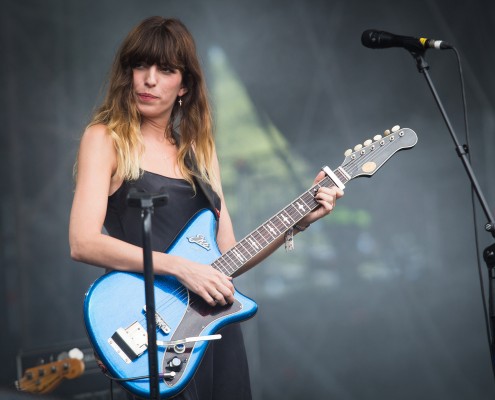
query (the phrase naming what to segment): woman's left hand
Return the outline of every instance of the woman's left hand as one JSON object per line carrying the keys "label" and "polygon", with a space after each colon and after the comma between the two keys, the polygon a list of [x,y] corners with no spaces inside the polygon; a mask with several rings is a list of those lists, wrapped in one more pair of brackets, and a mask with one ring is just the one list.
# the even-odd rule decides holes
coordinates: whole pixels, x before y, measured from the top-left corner
{"label": "woman's left hand", "polygon": [[[318,191],[315,196],[316,201],[321,205],[301,220],[298,224],[304,226],[309,226],[310,224],[327,215],[333,210],[335,206],[336,200],[344,195],[344,191],[335,186],[331,188],[321,187]],[[314,181],[313,185],[318,183],[320,181],[325,177],[325,173],[322,170],[316,177]]]}

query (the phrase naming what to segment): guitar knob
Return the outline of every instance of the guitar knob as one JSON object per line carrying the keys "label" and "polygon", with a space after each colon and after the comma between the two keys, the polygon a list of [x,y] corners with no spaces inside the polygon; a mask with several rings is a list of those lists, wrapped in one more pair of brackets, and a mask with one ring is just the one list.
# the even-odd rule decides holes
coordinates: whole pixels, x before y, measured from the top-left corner
{"label": "guitar knob", "polygon": [[354,151],[358,151],[362,149],[363,146],[361,144],[357,144],[354,148]]}
{"label": "guitar knob", "polygon": [[167,365],[169,369],[174,371],[178,371],[181,369],[182,365],[182,361],[177,357],[173,357],[168,363]]}
{"label": "guitar knob", "polygon": [[373,140],[369,139],[367,140],[363,143],[365,147],[370,145],[371,143],[372,145],[372,141]]}
{"label": "guitar knob", "polygon": [[382,139],[382,136],[380,135],[375,135],[373,138],[374,141],[378,141]]}
{"label": "guitar knob", "polygon": [[384,136],[388,136],[391,132],[391,131],[387,129],[387,130],[384,131]]}
{"label": "guitar knob", "polygon": [[350,156],[352,154],[353,150],[351,149],[347,149],[344,154],[346,157]]}
{"label": "guitar knob", "polygon": [[391,132],[394,133],[398,131],[399,129],[400,131],[400,126],[398,125],[394,125],[396,126],[392,127]]}

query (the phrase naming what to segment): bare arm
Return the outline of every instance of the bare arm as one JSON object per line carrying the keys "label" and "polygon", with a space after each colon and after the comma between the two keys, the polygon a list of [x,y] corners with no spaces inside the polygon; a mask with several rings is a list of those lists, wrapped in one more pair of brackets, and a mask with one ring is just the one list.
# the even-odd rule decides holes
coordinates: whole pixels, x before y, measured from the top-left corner
{"label": "bare arm", "polygon": [[[107,208],[108,196],[120,186],[122,180],[115,176],[117,158],[112,139],[103,125],[97,125],[89,128],[84,134],[81,141],[78,158],[78,176],[70,218],[69,239],[71,250],[71,256],[74,260],[102,267],[125,271],[143,272],[142,248],[138,247],[101,233]],[[233,286],[229,278],[209,266],[195,263],[180,257],[154,251],[153,256],[154,269],[157,274],[165,274],[175,276],[187,287],[202,297],[210,304],[225,304],[233,301]]]}
{"label": "bare arm", "polygon": [[[334,208],[336,200],[344,195],[343,191],[335,187],[331,188],[321,187],[315,197],[320,206],[298,222],[298,224],[305,227],[330,213]],[[219,229],[217,238],[217,242],[222,253],[224,253],[233,247],[236,243],[231,220],[222,193],[220,193],[222,204],[222,210],[219,225]],[[282,245],[284,244],[285,238],[282,236],[270,244],[237,271],[233,276],[238,276],[251,269],[269,256]],[[325,177],[325,173],[322,171],[315,177],[314,185]],[[296,228],[294,234],[300,233]]]}

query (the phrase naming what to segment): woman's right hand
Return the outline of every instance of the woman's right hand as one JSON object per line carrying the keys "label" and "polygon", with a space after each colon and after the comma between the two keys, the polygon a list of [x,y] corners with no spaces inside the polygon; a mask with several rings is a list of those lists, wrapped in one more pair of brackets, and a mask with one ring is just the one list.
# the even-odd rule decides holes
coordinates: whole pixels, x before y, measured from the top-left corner
{"label": "woman's right hand", "polygon": [[232,278],[215,269],[211,266],[194,262],[180,258],[177,268],[174,275],[186,288],[192,291],[204,299],[210,306],[230,304],[234,302],[234,286],[232,282]]}

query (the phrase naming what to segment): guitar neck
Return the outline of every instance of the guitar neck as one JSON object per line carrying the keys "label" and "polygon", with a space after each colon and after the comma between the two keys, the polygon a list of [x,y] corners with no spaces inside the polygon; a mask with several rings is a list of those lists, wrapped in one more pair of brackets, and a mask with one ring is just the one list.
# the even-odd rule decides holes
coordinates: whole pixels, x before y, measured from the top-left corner
{"label": "guitar neck", "polygon": [[[320,187],[334,187],[336,185],[328,175],[268,220],[246,236],[233,247],[212,263],[213,267],[222,272],[228,276],[232,276],[241,268],[264,249],[283,235],[292,227],[303,218],[319,206],[314,196]],[[347,175],[339,169],[332,171],[343,184],[348,181]]]}
{"label": "guitar neck", "polygon": [[377,135],[372,139],[375,141],[367,140],[361,145],[354,147],[355,151],[348,150],[343,164],[332,172],[327,166],[323,169],[326,174],[325,178],[313,186],[299,197],[263,224],[249,234],[232,248],[212,263],[213,267],[229,276],[234,275],[237,271],[268,246],[280,237],[303,218],[320,205],[314,197],[320,187],[332,187],[337,186],[341,187],[350,180],[360,176],[372,176],[392,155],[398,151],[411,148],[417,143],[417,134],[409,128],[402,128],[396,126],[384,132],[384,137]]}

